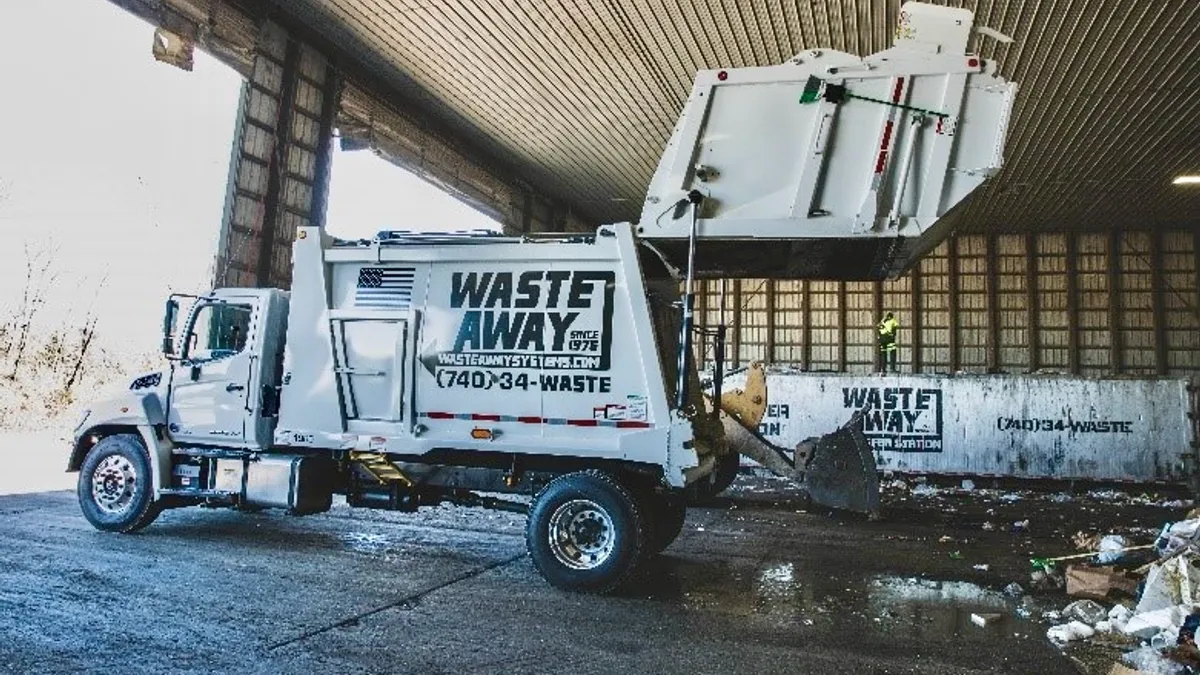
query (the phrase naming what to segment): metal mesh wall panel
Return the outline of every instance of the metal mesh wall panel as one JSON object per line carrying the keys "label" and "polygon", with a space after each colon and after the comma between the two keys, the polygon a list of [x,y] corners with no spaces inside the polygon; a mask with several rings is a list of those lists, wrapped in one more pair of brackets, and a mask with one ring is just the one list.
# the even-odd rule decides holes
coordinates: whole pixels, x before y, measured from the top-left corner
{"label": "metal mesh wall panel", "polygon": [[[910,274],[884,283],[860,283],[742,280],[739,318],[730,292],[726,290],[726,325],[740,325],[741,338],[730,337],[728,357],[744,363],[759,358],[812,370],[863,372],[878,366],[876,325],[884,312],[893,311],[901,322],[899,361],[903,372],[1058,372],[1091,375],[1200,375],[1200,283],[1197,279],[1197,234],[1190,231],[1111,233],[1045,233],[1037,235],[967,235],[953,238],[926,256]],[[700,305],[708,308],[702,321],[716,325],[719,303],[714,290],[720,282],[708,281]]]}

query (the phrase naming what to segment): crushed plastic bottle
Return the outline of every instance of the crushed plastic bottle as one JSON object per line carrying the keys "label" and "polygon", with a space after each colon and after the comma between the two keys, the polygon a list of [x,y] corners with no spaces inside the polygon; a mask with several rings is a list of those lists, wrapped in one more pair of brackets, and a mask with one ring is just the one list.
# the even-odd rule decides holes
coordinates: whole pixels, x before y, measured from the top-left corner
{"label": "crushed plastic bottle", "polygon": [[1127,547],[1128,543],[1125,538],[1119,535],[1105,535],[1099,542],[1099,552],[1096,557],[1098,562],[1103,565],[1107,565],[1115,563],[1121,559],[1124,555],[1123,549]]}

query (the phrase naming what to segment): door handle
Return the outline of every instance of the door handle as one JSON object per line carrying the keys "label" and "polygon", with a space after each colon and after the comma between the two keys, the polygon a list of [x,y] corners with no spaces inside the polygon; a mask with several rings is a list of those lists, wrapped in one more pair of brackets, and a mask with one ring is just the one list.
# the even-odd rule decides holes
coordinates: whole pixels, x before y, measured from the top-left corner
{"label": "door handle", "polygon": [[233,383],[229,383],[224,390],[231,393],[236,391],[240,391],[244,390],[244,386],[237,384]]}

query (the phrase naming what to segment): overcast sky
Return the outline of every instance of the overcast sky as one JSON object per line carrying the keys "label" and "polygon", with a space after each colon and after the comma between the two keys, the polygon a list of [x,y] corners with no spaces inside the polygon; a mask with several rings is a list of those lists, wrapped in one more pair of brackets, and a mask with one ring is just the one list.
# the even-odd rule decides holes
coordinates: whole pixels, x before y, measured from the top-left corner
{"label": "overcast sky", "polygon": [[[162,301],[169,290],[198,291],[206,284],[222,213],[231,140],[241,80],[239,74],[201,53],[191,74],[154,61],[150,53],[152,27],[104,0],[0,0],[0,73],[5,94],[0,113],[0,247],[0,317],[20,295],[24,271],[24,247],[58,246],[55,264],[62,274],[49,296],[44,317],[47,323],[74,322],[94,300],[102,316],[97,333],[105,343],[134,351],[152,351],[157,343]],[[330,232],[343,237],[369,236],[382,229],[444,230],[494,227],[492,221],[421,180],[364,152],[335,154],[328,218]]]}

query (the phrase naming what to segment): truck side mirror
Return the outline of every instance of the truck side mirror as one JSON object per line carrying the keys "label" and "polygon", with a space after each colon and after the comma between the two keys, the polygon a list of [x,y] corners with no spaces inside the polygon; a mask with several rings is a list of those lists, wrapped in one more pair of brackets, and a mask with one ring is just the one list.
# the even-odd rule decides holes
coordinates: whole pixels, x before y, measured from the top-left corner
{"label": "truck side mirror", "polygon": [[173,334],[178,307],[178,302],[174,297],[167,299],[165,307],[162,334],[162,343],[161,347],[163,355],[169,359],[175,357],[175,347]]}

